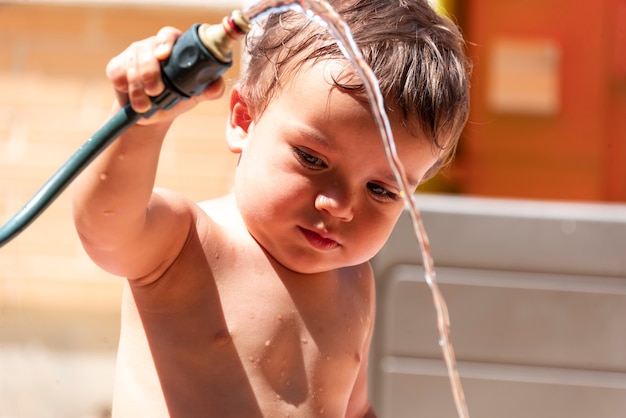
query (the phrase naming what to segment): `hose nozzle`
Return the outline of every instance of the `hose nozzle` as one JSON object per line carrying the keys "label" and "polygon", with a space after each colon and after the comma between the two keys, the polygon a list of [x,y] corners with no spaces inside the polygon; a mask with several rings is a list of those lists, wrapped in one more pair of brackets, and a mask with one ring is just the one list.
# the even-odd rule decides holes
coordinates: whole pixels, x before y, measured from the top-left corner
{"label": "hose nozzle", "polygon": [[[151,99],[158,109],[168,109],[180,100],[198,95],[223,74],[232,64],[232,51],[234,42],[241,40],[251,30],[251,22],[241,11],[235,10],[229,15],[223,18],[221,24],[195,24],[182,35],[175,43],[171,54],[167,59],[161,62],[162,76],[166,89],[162,94]],[[150,112],[144,116],[148,117],[154,112]]]}
{"label": "hose nozzle", "polygon": [[198,29],[198,33],[201,40],[205,46],[216,58],[224,63],[232,61],[232,48],[233,43],[241,40],[251,29],[251,21],[239,10],[235,10],[229,15],[223,18],[221,24],[216,25],[202,24]]}

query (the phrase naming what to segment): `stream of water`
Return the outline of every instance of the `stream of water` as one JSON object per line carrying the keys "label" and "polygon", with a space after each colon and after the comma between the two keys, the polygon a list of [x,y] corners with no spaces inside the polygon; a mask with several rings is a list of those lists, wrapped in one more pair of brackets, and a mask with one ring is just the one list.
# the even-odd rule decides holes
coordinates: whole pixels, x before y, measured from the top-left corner
{"label": "stream of water", "polygon": [[397,180],[401,187],[402,195],[411,217],[415,235],[418,241],[425,271],[425,279],[431,291],[436,312],[439,340],[451,385],[453,397],[459,418],[469,418],[469,413],[458,371],[453,347],[450,338],[450,321],[446,303],[438,285],[428,237],[412,191],[406,177],[404,168],[398,156],[392,132],[377,78],[363,57],[351,34],[350,29],[340,16],[325,0],[292,0],[283,1],[261,0],[243,11],[244,15],[252,22],[269,12],[275,12],[287,9],[292,9],[304,13],[329,31],[336,40],[343,53],[352,64],[363,81],[370,102],[371,108],[383,142],[387,159]]}

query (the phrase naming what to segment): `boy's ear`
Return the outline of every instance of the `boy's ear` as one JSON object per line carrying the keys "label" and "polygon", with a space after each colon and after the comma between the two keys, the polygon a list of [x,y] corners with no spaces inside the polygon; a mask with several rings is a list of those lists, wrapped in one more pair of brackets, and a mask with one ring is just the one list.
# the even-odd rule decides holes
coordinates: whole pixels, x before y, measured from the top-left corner
{"label": "boy's ear", "polygon": [[227,126],[227,141],[229,149],[234,153],[241,153],[246,143],[249,129],[252,123],[252,118],[249,112],[247,104],[241,94],[238,86],[234,86],[230,94],[228,123]]}

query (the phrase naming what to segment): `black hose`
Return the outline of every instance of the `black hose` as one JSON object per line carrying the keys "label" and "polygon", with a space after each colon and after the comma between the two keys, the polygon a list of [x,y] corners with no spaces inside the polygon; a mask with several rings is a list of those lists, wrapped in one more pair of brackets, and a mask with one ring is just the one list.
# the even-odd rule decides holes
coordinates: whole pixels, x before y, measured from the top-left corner
{"label": "black hose", "polygon": [[126,106],[110,119],[80,148],[70,158],[43,186],[28,202],[25,206],[0,228],[0,247],[6,244],[30,225],[42,213],[97,156],[126,130],[137,122],[143,116],[133,110],[130,106]]}

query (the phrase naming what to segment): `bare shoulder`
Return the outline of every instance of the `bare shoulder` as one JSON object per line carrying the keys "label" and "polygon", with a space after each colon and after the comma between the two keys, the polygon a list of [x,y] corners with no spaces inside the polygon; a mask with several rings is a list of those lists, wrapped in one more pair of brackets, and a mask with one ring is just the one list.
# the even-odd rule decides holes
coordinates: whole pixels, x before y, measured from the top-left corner
{"label": "bare shoulder", "polygon": [[219,225],[227,226],[230,228],[236,228],[237,226],[244,227],[243,222],[238,211],[234,195],[230,194],[217,198],[201,202],[198,205],[202,212],[206,214],[211,221]]}
{"label": "bare shoulder", "polygon": [[[176,255],[185,251],[191,241],[197,241],[203,249],[219,248],[226,241],[236,241],[238,227],[245,230],[233,197],[227,196],[217,198],[197,203],[177,192],[169,190],[159,190],[155,194],[167,202],[169,212],[175,213],[180,222],[174,226],[177,230],[172,232],[180,242],[176,245]],[[221,231],[228,231],[227,235]]]}
{"label": "bare shoulder", "polygon": [[341,303],[344,310],[351,310],[353,315],[361,318],[360,323],[363,327],[364,336],[368,339],[373,327],[374,319],[376,308],[376,289],[373,270],[369,263],[364,263],[359,265],[345,268],[339,270],[340,294]]}
{"label": "bare shoulder", "polygon": [[370,263],[366,262],[358,265],[344,268],[339,270],[338,273],[341,281],[352,288],[352,291],[356,291],[365,298],[369,299],[374,297],[375,291],[375,286],[374,273]]}

